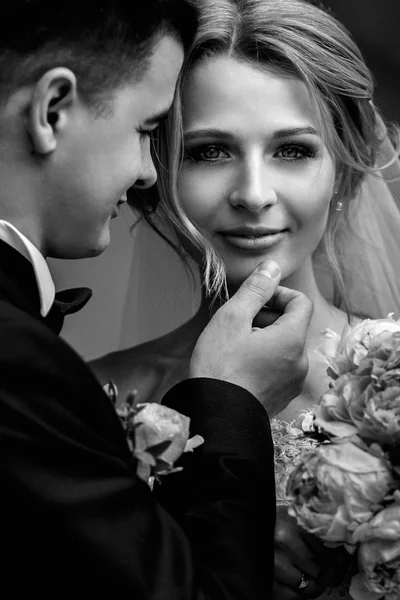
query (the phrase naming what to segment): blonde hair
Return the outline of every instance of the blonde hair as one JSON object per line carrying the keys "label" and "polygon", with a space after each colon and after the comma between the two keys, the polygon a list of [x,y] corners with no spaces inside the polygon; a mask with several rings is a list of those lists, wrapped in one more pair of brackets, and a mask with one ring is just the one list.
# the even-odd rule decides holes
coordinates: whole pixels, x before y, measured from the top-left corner
{"label": "blonde hair", "polygon": [[[328,12],[302,0],[197,0],[195,4],[199,10],[199,27],[184,69],[169,126],[163,146],[164,158],[168,161],[159,178],[160,216],[169,219],[175,229],[188,237],[204,255],[204,284],[209,294],[220,293],[225,283],[225,269],[206,234],[198,229],[185,214],[177,193],[177,181],[181,164],[182,146],[181,102],[180,95],[186,75],[194,64],[203,59],[221,55],[226,55],[240,61],[299,78],[307,87],[320,124],[322,137],[335,159],[337,176],[336,186],[338,199],[342,202],[343,211],[337,212],[332,202],[324,238],[326,254],[334,274],[341,300],[349,313],[350,308],[346,299],[342,272],[335,245],[341,230],[346,225],[350,200],[354,198],[366,173],[374,173],[389,165],[375,166],[382,132],[378,130],[378,112],[371,102],[374,85],[372,76],[359,49],[345,28]],[[391,162],[396,159],[397,143]]]}

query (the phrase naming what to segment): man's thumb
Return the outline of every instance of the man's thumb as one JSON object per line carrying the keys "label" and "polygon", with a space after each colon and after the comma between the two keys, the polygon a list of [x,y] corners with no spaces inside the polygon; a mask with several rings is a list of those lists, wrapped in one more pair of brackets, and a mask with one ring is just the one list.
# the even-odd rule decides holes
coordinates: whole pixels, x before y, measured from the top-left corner
{"label": "man's thumb", "polygon": [[256,269],[242,284],[230,301],[237,306],[238,310],[249,315],[252,320],[261,309],[272,297],[280,281],[281,272],[277,263],[271,260],[267,260],[262,262]]}

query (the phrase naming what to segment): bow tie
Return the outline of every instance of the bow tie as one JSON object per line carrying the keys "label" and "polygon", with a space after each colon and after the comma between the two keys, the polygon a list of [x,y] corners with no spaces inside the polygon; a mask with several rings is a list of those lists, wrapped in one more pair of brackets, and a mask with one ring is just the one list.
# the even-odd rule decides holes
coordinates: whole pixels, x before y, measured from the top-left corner
{"label": "bow tie", "polygon": [[77,288],[66,289],[56,293],[54,302],[48,314],[44,319],[47,325],[57,334],[59,334],[63,325],[65,315],[76,313],[84,307],[92,296],[92,289],[81,287]]}

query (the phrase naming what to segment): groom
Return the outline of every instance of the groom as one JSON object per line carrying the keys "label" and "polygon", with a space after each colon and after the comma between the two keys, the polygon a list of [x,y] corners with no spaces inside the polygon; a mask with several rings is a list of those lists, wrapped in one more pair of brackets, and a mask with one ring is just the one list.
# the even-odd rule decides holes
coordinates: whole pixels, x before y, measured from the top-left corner
{"label": "groom", "polygon": [[121,427],[109,400],[81,359],[57,335],[66,306],[54,301],[54,286],[44,257],[77,258],[99,255],[108,246],[110,219],[116,216],[130,186],[146,188],[157,180],[149,149],[149,136],[169,109],[185,51],[196,28],[196,18],[190,6],[179,0],[13,0],[0,7],[0,441],[2,592],[5,598],[73,598],[192,599],[269,598],[272,582],[272,555],[275,506],[272,445],[267,414],[280,411],[298,391],[305,375],[304,340],[311,313],[309,302],[301,295],[281,287],[273,302],[284,315],[270,328],[252,330],[252,319],[275,293],[280,271],[271,262],[249,277],[235,297],[218,311],[200,339],[193,355],[190,379],[170,390],[163,402],[191,417],[192,434],[201,433],[206,441],[180,475],[171,476],[158,500],[136,474]]}

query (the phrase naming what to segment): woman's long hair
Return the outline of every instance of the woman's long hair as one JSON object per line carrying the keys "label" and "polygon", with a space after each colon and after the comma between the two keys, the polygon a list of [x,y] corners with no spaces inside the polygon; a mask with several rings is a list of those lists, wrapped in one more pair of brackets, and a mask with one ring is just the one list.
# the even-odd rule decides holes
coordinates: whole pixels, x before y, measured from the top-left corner
{"label": "woman's long hair", "polygon": [[[366,175],[379,171],[387,165],[376,167],[376,158],[382,138],[382,131],[379,125],[380,118],[372,102],[374,82],[359,49],[346,29],[327,11],[303,0],[196,0],[200,15],[199,27],[180,80],[172,114],[158,141],[157,156],[161,167],[158,187],[159,201],[156,215],[160,221],[169,220],[175,230],[189,238],[204,256],[203,278],[207,292],[212,295],[220,293],[225,287],[225,269],[209,238],[186,216],[179,199],[177,184],[182,157],[182,138],[181,99],[186,77],[192,67],[200,61],[223,55],[256,67],[298,78],[306,85],[315,109],[323,140],[335,160],[337,198],[342,204],[342,211],[337,211],[332,201],[323,241],[327,258],[332,269],[339,293],[339,301],[349,314],[350,308],[346,298],[340,255],[336,250],[341,231],[347,224],[349,207]],[[396,130],[393,135],[395,149],[391,161],[395,160],[398,153],[398,136]],[[146,219],[156,226],[154,215],[147,212]],[[146,213],[143,203],[138,209]]]}

